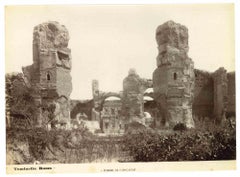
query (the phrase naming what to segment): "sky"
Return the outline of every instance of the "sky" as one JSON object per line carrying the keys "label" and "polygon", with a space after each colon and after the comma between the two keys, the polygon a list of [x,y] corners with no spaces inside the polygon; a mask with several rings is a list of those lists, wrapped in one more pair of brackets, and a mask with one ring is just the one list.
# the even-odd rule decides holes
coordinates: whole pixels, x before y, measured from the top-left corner
{"label": "sky", "polygon": [[167,21],[172,20],[187,27],[189,34],[189,56],[194,62],[195,69],[196,68],[212,72],[220,67],[224,67],[229,71],[235,71],[234,42],[234,11],[233,5],[229,4],[199,5],[195,4],[189,5],[170,5],[108,5],[42,6],[8,6],[5,10],[5,17],[6,21],[5,26],[5,45],[6,49],[5,72],[21,72],[22,66],[32,65],[32,46],[33,28],[38,24],[49,21],[57,21],[61,24],[65,25],[69,32],[70,36],[69,47],[72,52],[72,68],[71,73],[73,86],[73,90],[71,96],[72,99],[92,99],[92,94],[91,83],[93,79],[99,80],[100,91],[113,91],[117,92],[122,90],[122,81],[128,74],[129,68],[135,68],[140,77],[151,79],[153,71],[156,69],[156,59],[158,52],[155,37],[155,32],[157,27]]}

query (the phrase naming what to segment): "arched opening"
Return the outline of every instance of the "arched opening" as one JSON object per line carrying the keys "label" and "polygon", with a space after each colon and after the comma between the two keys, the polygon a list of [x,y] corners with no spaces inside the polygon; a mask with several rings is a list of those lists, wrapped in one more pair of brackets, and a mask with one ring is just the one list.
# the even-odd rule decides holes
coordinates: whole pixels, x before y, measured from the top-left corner
{"label": "arched opening", "polygon": [[144,100],[145,102],[148,101],[154,101],[154,99],[152,97],[148,96],[144,96]]}
{"label": "arched opening", "polygon": [[121,109],[122,103],[120,98],[115,96],[110,96],[106,98],[105,98],[102,103],[101,106],[101,110],[102,116],[106,115],[107,114],[109,116],[119,116],[119,115],[121,111]]}
{"label": "arched opening", "polygon": [[50,81],[51,77],[49,73],[47,73],[47,80]]}
{"label": "arched opening", "polygon": [[114,94],[110,94],[105,97],[104,97],[101,104],[102,106],[101,113],[100,113],[102,124],[102,131],[105,133],[115,133],[119,132],[119,126],[120,122],[119,120],[121,115],[121,111],[122,105],[121,99],[118,95]]}
{"label": "arched opening", "polygon": [[148,88],[144,91],[144,95],[145,94],[153,93],[153,88],[151,87],[152,88]]}
{"label": "arched opening", "polygon": [[177,80],[177,73],[174,73],[173,77],[174,75],[174,80]]}
{"label": "arched opening", "polygon": [[109,101],[118,100],[122,100],[118,97],[114,96],[110,96],[106,98],[105,101]]}
{"label": "arched opening", "polygon": [[[152,88],[150,89],[145,91],[144,98],[143,96],[144,104],[144,115],[145,119],[147,116],[147,118],[151,117],[151,119],[146,119],[145,121],[146,125],[151,126],[149,125],[153,125],[153,121],[156,117],[157,119],[157,104],[155,100],[154,99],[153,95]],[[152,116],[149,116],[150,115]]]}
{"label": "arched opening", "polygon": [[111,103],[116,102],[121,102],[121,98],[118,94],[112,93],[108,93],[110,94],[107,94],[99,99],[101,100],[100,103],[99,108],[101,111],[103,107],[106,103],[113,102]]}

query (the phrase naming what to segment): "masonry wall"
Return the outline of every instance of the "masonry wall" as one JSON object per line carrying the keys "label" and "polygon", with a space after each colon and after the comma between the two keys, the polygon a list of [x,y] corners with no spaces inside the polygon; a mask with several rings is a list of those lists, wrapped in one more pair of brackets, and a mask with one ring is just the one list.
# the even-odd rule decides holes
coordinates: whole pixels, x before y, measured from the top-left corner
{"label": "masonry wall", "polygon": [[214,107],[213,111],[214,117],[216,123],[221,123],[221,122],[225,115],[227,110],[228,98],[228,88],[227,71],[222,67],[221,67],[213,73],[214,87]]}
{"label": "masonry wall", "polygon": [[70,74],[70,70],[68,69],[66,69],[62,67],[57,67],[56,76],[57,74],[56,85],[56,89],[58,93],[59,96],[63,95],[69,98],[72,90],[72,79]]}
{"label": "masonry wall", "polygon": [[123,80],[123,92],[122,105],[123,115],[127,117],[142,117],[143,115],[143,91],[142,86],[141,79],[134,69],[130,69],[129,72],[128,76]]}
{"label": "masonry wall", "polygon": [[203,71],[196,69],[194,70],[195,76],[195,85],[194,90],[193,109],[193,114],[194,116],[199,118],[204,117],[212,117],[213,111],[213,100],[214,95],[213,80],[210,72]]}
{"label": "masonry wall", "polygon": [[236,109],[236,95],[235,91],[236,93],[235,82],[235,72],[229,72],[231,73],[227,73],[228,85],[228,99],[227,112],[227,116],[230,116],[235,115]]}
{"label": "masonry wall", "polygon": [[[213,116],[219,116],[220,120],[222,115],[224,105],[226,105],[226,115],[227,117],[231,116],[235,116],[236,109],[235,78],[235,72],[230,72],[226,74],[227,77],[224,82],[222,81],[224,80],[218,70],[216,72],[212,73],[196,69],[194,70],[195,74],[195,86],[194,90],[193,111],[193,115],[198,118],[201,118],[208,117],[212,119],[215,117]],[[225,85],[225,81],[226,81],[227,85]],[[215,77],[215,82],[214,80]]]}

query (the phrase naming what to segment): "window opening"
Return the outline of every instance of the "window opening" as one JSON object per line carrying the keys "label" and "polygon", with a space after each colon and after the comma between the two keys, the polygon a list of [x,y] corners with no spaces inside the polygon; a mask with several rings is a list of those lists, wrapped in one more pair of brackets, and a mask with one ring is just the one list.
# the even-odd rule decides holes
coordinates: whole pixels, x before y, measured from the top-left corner
{"label": "window opening", "polygon": [[51,77],[50,79],[50,75],[51,74],[47,73],[47,80],[50,81]]}
{"label": "window opening", "polygon": [[174,80],[178,79],[177,78],[177,73],[174,73]]}

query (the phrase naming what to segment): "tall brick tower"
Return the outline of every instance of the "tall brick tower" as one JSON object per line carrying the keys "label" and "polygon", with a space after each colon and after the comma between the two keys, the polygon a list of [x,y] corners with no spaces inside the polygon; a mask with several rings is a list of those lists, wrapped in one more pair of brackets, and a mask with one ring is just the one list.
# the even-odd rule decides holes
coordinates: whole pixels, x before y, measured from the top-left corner
{"label": "tall brick tower", "polygon": [[46,113],[46,108],[51,104],[54,108],[53,119],[61,125],[69,126],[70,120],[70,106],[69,108],[70,95],[72,91],[72,85],[70,72],[71,70],[71,51],[68,47],[69,35],[66,27],[54,21],[43,23],[34,27],[33,38],[33,64],[29,66],[23,68],[23,72],[26,79],[31,86],[33,91],[32,94],[34,96],[36,104],[39,108],[39,112],[36,113],[37,121],[38,126],[43,126],[49,124],[49,113],[50,112]]}
{"label": "tall brick tower", "polygon": [[159,53],[157,57],[157,67],[153,74],[153,81],[154,97],[158,104],[159,113],[159,119],[160,125],[168,127],[168,126],[173,127],[177,124],[181,123],[185,124],[188,128],[194,127],[194,124],[192,116],[192,103],[193,99],[194,77],[194,64],[192,60],[188,57],[188,29],[184,26],[180,24],[176,23],[172,21],[169,21],[157,27],[156,34],[156,40],[158,45],[158,49]]}

